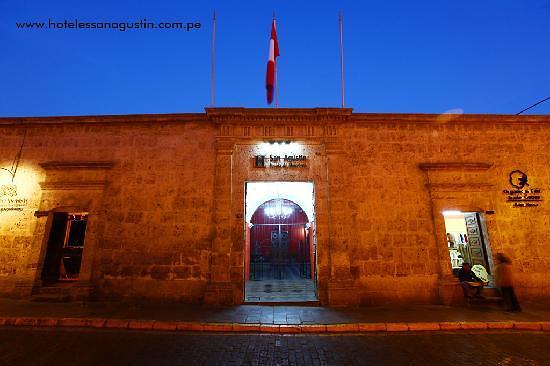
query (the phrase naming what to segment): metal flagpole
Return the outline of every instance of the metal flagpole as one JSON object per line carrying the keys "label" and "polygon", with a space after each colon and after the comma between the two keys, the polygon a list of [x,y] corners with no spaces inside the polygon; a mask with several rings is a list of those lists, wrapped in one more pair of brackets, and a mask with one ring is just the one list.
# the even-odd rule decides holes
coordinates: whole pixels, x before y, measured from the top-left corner
{"label": "metal flagpole", "polygon": [[216,13],[214,10],[213,15],[213,25],[212,40],[211,61],[211,107],[214,107],[215,103],[215,53],[216,31]]}
{"label": "metal flagpole", "polygon": [[340,55],[341,77],[341,108],[345,108],[345,92],[344,71],[344,59],[343,38],[343,19],[342,12],[340,12],[339,15],[339,29],[340,51]]}
{"label": "metal flagpole", "polygon": [[275,108],[278,108],[279,96],[279,94],[278,89],[279,91],[278,85],[278,81],[277,62],[275,62],[275,71],[274,69],[275,75]]}

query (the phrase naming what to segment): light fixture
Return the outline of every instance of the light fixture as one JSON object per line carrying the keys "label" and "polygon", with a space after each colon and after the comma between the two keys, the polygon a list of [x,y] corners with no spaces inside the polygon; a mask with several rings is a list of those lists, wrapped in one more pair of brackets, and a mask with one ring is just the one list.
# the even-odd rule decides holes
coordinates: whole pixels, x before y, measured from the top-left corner
{"label": "light fixture", "polygon": [[264,209],[264,214],[273,220],[275,218],[280,219],[286,219],[294,213],[294,208],[290,205],[285,204],[283,200],[276,200],[275,202],[271,203],[266,207]]}
{"label": "light fixture", "polygon": [[464,214],[460,211],[456,210],[444,210],[446,211],[442,211],[443,216],[454,216],[460,215]]}

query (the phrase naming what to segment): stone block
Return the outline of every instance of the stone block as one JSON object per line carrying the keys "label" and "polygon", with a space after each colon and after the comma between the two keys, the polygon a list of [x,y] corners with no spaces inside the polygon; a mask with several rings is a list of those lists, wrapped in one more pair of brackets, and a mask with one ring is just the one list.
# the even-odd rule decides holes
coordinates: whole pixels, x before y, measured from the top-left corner
{"label": "stone block", "polygon": [[86,327],[87,325],[87,320],[82,318],[63,318],[58,320],[58,326],[67,327]]}
{"label": "stone block", "polygon": [[408,323],[409,330],[412,331],[437,331],[441,330],[440,324],[435,322],[422,322],[418,323]]}
{"label": "stone block", "polygon": [[386,323],[361,323],[363,324],[359,324],[359,331],[362,332],[379,332],[386,331]]}
{"label": "stone block", "polygon": [[401,332],[408,331],[409,329],[409,327],[407,323],[386,323],[386,330],[389,332]]}
{"label": "stone block", "polygon": [[177,323],[173,322],[159,321],[155,321],[153,325],[153,329],[156,330],[170,331],[174,331],[177,330]]}
{"label": "stone block", "polygon": [[327,331],[327,326],[323,324],[303,324],[299,326],[301,327],[302,333],[326,333]]}
{"label": "stone block", "polygon": [[180,331],[203,331],[204,329],[204,325],[199,323],[187,322],[178,322],[177,325],[177,330]]}
{"label": "stone block", "polygon": [[128,325],[129,330],[130,329],[145,330],[149,330],[153,329],[153,324],[154,326],[155,321],[149,320],[131,320]]}
{"label": "stone block", "polygon": [[487,323],[485,322],[461,322],[460,324],[463,330],[483,330],[488,329],[487,327]]}
{"label": "stone block", "polygon": [[523,330],[527,330],[538,331],[542,330],[542,324],[539,322],[520,322],[516,321],[513,325],[514,329]]}
{"label": "stone block", "polygon": [[284,325],[283,324],[279,325],[280,334],[292,334],[301,333],[301,327],[298,325]]}
{"label": "stone block", "polygon": [[269,324],[261,324],[260,327],[260,332],[265,333],[279,333],[280,331],[280,327],[279,325]]}
{"label": "stone block", "polygon": [[440,329],[443,331],[452,331],[461,330],[462,328],[461,323],[459,322],[443,322],[441,323],[440,324]]}
{"label": "stone block", "polygon": [[39,320],[37,318],[19,317],[17,318],[15,318],[13,325],[20,326],[36,326],[39,324]]}
{"label": "stone block", "polygon": [[39,321],[39,326],[44,327],[54,327],[58,325],[58,319],[54,318],[40,318]]}
{"label": "stone block", "polygon": [[326,325],[326,329],[327,333],[342,333],[355,332],[359,332],[360,329],[359,324],[353,324],[349,323],[351,324],[328,324]]}
{"label": "stone block", "polygon": [[234,323],[232,328],[234,332],[260,332],[261,328],[261,324],[250,324],[238,323]]}
{"label": "stone block", "polygon": [[106,319],[103,319],[93,318],[91,319],[87,319],[87,325],[88,327],[97,328],[104,328],[106,323]]}
{"label": "stone block", "polygon": [[128,320],[116,319],[108,319],[105,324],[105,328],[124,329],[128,328],[129,322]]}
{"label": "stone block", "polygon": [[231,332],[233,329],[233,325],[230,323],[205,323],[201,325],[203,325],[203,329],[204,331],[213,332]]}
{"label": "stone block", "polygon": [[510,321],[511,322],[505,321],[507,322],[498,321],[494,322],[492,321],[488,321],[487,324],[487,329],[513,329],[514,327],[514,323]]}

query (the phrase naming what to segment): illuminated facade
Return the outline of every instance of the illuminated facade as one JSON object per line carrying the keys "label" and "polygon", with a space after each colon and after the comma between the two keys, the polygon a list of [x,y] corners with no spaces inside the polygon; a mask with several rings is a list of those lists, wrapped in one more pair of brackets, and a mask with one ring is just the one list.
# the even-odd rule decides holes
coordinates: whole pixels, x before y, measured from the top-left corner
{"label": "illuminated facade", "polygon": [[485,267],[492,282],[493,253],[503,252],[512,256],[520,298],[538,300],[550,296],[550,255],[546,249],[549,233],[550,206],[545,202],[550,186],[550,116],[362,114],[346,109],[262,109],[218,108],[198,114],[24,118],[0,118],[0,193],[0,295],[25,298],[156,300],[223,304],[272,301],[316,301],[332,305],[362,305],[392,303],[451,303],[462,300],[462,293],[454,272],[465,261]]}

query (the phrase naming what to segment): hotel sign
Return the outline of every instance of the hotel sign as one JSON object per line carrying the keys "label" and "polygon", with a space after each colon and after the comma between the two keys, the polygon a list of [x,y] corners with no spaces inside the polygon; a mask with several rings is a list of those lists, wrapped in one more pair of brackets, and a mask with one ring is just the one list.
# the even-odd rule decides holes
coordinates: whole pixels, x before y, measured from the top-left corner
{"label": "hotel sign", "polygon": [[283,155],[285,156],[277,155],[257,155],[254,157],[255,161],[255,167],[260,168],[274,167],[275,168],[302,168],[306,167],[307,157],[306,155]]}
{"label": "hotel sign", "polygon": [[0,213],[4,212],[17,211],[23,211],[27,207],[28,203],[28,199],[24,198],[17,198],[17,186],[14,184],[2,184],[0,187]]}
{"label": "hotel sign", "polygon": [[519,170],[515,170],[509,173],[509,182],[513,189],[506,189],[502,191],[506,196],[506,202],[511,203],[513,208],[530,207],[537,207],[542,201],[541,189],[537,188],[531,188],[528,182],[528,176],[523,172]]}

